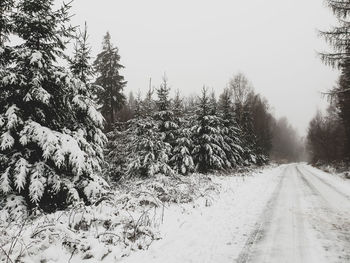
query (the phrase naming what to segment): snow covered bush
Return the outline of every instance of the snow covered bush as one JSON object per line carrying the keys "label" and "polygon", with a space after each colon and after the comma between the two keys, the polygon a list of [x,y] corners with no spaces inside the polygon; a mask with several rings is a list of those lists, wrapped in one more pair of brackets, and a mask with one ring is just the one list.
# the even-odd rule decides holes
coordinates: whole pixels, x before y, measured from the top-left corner
{"label": "snow covered bush", "polygon": [[19,0],[11,18],[13,22],[13,33],[23,40],[20,44],[14,47],[5,66],[0,69],[1,106],[0,111],[0,154],[1,158],[0,177],[0,192],[6,196],[18,195],[23,197],[29,208],[40,207],[50,212],[82,198],[87,202],[102,193],[104,181],[97,176],[103,157],[103,146],[106,140],[105,136],[102,132],[103,119],[101,115],[96,109],[87,84],[64,68],[57,65],[55,61],[65,59],[64,50],[66,41],[71,38],[72,28],[65,23],[69,20],[69,6],[65,5],[57,10],[53,10],[54,0]]}

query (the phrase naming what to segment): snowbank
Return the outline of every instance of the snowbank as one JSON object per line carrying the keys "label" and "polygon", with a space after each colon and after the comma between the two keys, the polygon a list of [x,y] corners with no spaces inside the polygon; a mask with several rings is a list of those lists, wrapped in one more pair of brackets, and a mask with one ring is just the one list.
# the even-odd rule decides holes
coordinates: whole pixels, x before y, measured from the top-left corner
{"label": "snowbank", "polygon": [[95,262],[113,262],[123,260],[127,262],[151,262],[211,262],[210,256],[215,254],[217,258],[216,263],[234,259],[244,245],[248,233],[255,227],[255,220],[262,210],[277,183],[280,168],[268,168],[263,170],[241,174],[208,176],[197,174],[187,177],[171,178],[159,175],[155,179],[128,181],[121,184],[109,195],[90,206],[79,204],[65,211],[59,211],[50,215],[38,214],[25,219],[20,213],[15,220],[8,221],[8,214],[5,209],[0,212],[0,261],[7,262],[42,262]]}

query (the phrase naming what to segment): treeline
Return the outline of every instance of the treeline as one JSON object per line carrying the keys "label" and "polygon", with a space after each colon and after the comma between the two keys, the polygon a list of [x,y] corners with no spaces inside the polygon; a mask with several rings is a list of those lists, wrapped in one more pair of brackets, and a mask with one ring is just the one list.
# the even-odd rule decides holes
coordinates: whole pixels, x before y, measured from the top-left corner
{"label": "treeline", "polygon": [[267,163],[271,146],[271,140],[272,136],[270,122],[273,118],[268,109],[267,103],[259,95],[255,94],[244,74],[237,74],[230,82],[229,87],[222,92],[217,100],[214,92],[204,87],[199,97],[182,98],[177,91],[174,98],[170,98],[170,88],[166,77],[158,89],[149,89],[144,99],[139,93],[136,98],[131,94],[127,103],[119,114],[120,118],[124,120],[130,117],[126,122],[119,122],[115,124],[115,130],[108,133],[109,141],[107,155],[110,166],[109,174],[118,178],[126,174],[130,176],[150,176],[156,173],[172,174],[174,173],[187,174],[194,171],[198,171],[204,173],[217,170],[229,170],[238,166],[254,164],[261,165]]}
{"label": "treeline", "polygon": [[331,9],[338,20],[339,25],[328,31],[320,33],[333,48],[332,52],[321,54],[324,62],[329,65],[340,70],[340,75],[338,83],[335,87],[325,94],[331,101],[329,108],[325,114],[318,112],[310,123],[307,137],[308,149],[313,163],[338,163],[342,162],[349,166],[350,160],[350,58],[350,25],[349,21],[350,7],[350,1],[327,0],[327,4]]}
{"label": "treeline", "polygon": [[171,91],[167,79],[163,77],[163,82],[159,88],[150,88],[143,99],[139,93],[136,98],[130,92],[128,101],[117,115],[120,121],[116,123],[114,130],[108,133],[109,141],[106,152],[109,166],[108,174],[111,178],[118,179],[125,175],[130,176],[150,176],[156,173],[174,174],[175,173],[186,174],[196,171],[204,173],[211,171],[229,171],[239,166],[245,166],[253,164],[260,165],[265,164],[271,159],[278,162],[285,162],[300,161],[304,157],[304,144],[286,118],[276,120],[270,111],[268,102],[254,91],[248,80],[243,74],[239,73],[230,80],[226,89],[216,98],[215,92],[204,87],[200,96],[182,98],[177,90],[173,99],[170,95]]}
{"label": "treeline", "polygon": [[317,112],[315,116],[311,121],[309,125],[308,133],[307,138],[307,148],[310,155],[310,159],[311,163],[316,164],[333,164],[337,165],[344,162],[348,162],[347,148],[346,139],[346,133],[344,125],[340,116],[338,107],[336,102],[332,102],[324,114],[320,111]]}

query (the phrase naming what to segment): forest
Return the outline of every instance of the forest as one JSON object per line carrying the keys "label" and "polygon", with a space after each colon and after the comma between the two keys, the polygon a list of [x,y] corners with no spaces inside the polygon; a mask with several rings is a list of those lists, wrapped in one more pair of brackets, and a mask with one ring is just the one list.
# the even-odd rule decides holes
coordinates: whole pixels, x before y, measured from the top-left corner
{"label": "forest", "polygon": [[[170,204],[189,204],[198,202],[205,207],[213,205],[215,193],[220,191],[219,182],[224,177],[233,175],[244,180],[246,174],[282,164],[308,161],[318,166],[331,164],[344,170],[348,169],[350,152],[350,101],[349,92],[350,70],[348,40],[349,23],[343,20],[348,17],[350,2],[328,1],[341,25],[330,32],[320,32],[334,48],[336,53],[321,54],[324,62],[342,71],[336,86],[323,94],[330,103],[326,113],[318,112],[310,122],[306,138],[302,138],[286,117],[278,117],[266,98],[254,90],[253,84],[243,72],[235,72],[224,87],[209,87],[204,85],[200,94],[183,97],[180,87],[173,87],[166,74],[158,77],[161,81],[160,86],[145,83],[145,87],[139,87],[139,92],[125,92],[128,82],[123,73],[123,59],[110,33],[106,32],[96,57],[92,56],[88,26],[78,27],[71,25],[71,3],[64,3],[58,8],[54,0],[1,0],[0,7],[0,232],[0,261],[5,262],[60,262],[58,258],[50,260],[50,244],[66,260],[111,260],[128,256],[132,251],[148,249],[153,242],[160,239],[158,227],[164,220],[164,209]],[[30,257],[35,261],[24,261]],[[116,252],[115,246],[122,247]]]}
{"label": "forest", "polygon": [[[267,164],[271,158],[284,162],[299,160],[302,142],[286,119],[276,120],[273,115],[266,99],[255,92],[247,77],[241,73],[234,75],[222,93],[216,98],[215,91],[203,86],[202,94],[184,99],[178,90],[172,99],[168,79],[164,76],[160,87],[150,87],[143,99],[140,92],[136,97],[131,93],[127,99],[122,89],[128,84],[121,73],[123,67],[118,50],[113,44],[109,32],[104,36],[102,50],[95,59],[91,58],[87,27],[79,30],[69,24],[69,5],[65,5],[56,11],[53,7],[53,1],[19,1],[15,7],[13,1],[6,1],[3,6],[1,36],[1,91],[1,192],[6,197],[1,200],[15,196],[31,210],[38,208],[51,211],[68,206],[74,201],[83,200],[88,203],[101,193],[107,181],[117,181],[122,178],[141,177],[151,177],[159,173],[170,176],[175,174],[186,175],[195,171],[202,173],[218,171],[229,171],[238,167]],[[65,51],[67,43],[74,41],[74,53],[71,57]],[[11,43],[13,36],[20,38],[22,43],[16,46]],[[38,23],[39,16],[48,18]]]}
{"label": "forest", "polygon": [[340,24],[327,31],[321,31],[320,34],[332,47],[331,51],[320,54],[322,61],[327,65],[339,70],[340,74],[338,81],[332,89],[322,94],[329,102],[329,107],[325,113],[318,111],[315,116],[310,122],[307,137],[307,148],[310,155],[310,160],[313,164],[321,166],[330,164],[343,172],[349,169],[350,153],[350,117],[349,66],[349,49],[348,45],[349,33],[349,25],[346,20],[349,14],[348,8],[349,4],[347,1],[327,1],[329,6]]}

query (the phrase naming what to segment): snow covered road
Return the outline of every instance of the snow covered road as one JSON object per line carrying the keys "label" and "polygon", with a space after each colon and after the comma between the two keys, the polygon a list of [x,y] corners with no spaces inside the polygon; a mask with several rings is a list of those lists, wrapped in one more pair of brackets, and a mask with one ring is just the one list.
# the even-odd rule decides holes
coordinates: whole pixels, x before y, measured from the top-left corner
{"label": "snow covered road", "polygon": [[200,206],[193,208],[171,206],[166,212],[162,231],[164,238],[156,242],[146,251],[137,252],[122,262],[196,262],[200,263],[250,262],[350,262],[350,183],[304,164],[291,164],[267,169],[246,178],[238,177],[224,177],[216,179],[222,184],[223,189],[217,200],[210,207]]}
{"label": "snow covered road", "polygon": [[259,242],[247,243],[245,249],[236,261],[241,262],[350,262],[350,190],[348,182],[340,181],[333,177],[303,164],[294,164],[286,167],[277,195],[272,200],[270,206],[266,207],[262,217],[262,229],[258,235]]}

